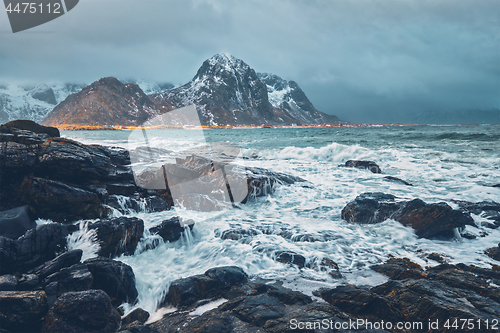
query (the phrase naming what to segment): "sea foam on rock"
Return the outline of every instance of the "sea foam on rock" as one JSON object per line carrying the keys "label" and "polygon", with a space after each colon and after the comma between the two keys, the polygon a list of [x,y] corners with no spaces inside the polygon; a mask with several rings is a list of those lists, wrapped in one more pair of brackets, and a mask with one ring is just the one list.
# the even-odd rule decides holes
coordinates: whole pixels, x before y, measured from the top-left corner
{"label": "sea foam on rock", "polygon": [[442,237],[449,238],[454,237],[454,229],[462,229],[467,225],[475,225],[474,221],[469,214],[460,210],[454,210],[445,202],[428,204],[419,199],[415,199],[410,201],[396,201],[393,195],[381,193],[363,193],[344,207],[341,214],[343,219],[351,223],[367,224],[378,223],[388,219],[393,219],[401,223],[406,226],[411,226],[419,237],[428,238]]}

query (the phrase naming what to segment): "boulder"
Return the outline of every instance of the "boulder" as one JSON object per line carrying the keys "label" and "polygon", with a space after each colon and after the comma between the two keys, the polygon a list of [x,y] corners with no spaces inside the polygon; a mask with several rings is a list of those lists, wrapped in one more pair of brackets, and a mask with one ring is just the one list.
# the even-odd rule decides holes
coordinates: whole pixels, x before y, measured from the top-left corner
{"label": "boulder", "polygon": [[391,217],[406,226],[411,226],[419,237],[425,238],[444,237],[449,238],[454,237],[454,228],[462,229],[467,225],[476,225],[470,215],[458,210],[452,209],[448,204],[441,202],[442,203],[427,204],[418,198],[408,202]]}
{"label": "boulder", "polygon": [[182,221],[179,217],[176,216],[169,219],[163,221],[157,226],[150,228],[149,232],[153,234],[157,234],[162,237],[165,242],[170,242],[177,241],[181,236],[184,232],[186,227],[189,227],[190,230],[192,230],[194,226],[194,221],[190,220],[186,221],[187,222]]}
{"label": "boulder", "polygon": [[365,169],[369,170],[373,173],[382,173],[381,169],[380,168],[376,163],[372,161],[354,160],[349,160],[343,164],[339,165],[339,167],[351,167],[361,169]]}
{"label": "boulder", "polygon": [[169,304],[182,307],[189,306],[200,300],[210,298],[221,296],[223,292],[227,291],[233,286],[246,282],[247,275],[241,268],[233,266],[225,266],[207,270],[204,275],[198,275],[176,280],[171,283],[169,290],[162,304]]}
{"label": "boulder", "polygon": [[8,331],[15,332],[37,332],[41,330],[42,320],[48,311],[47,298],[44,291],[0,291],[0,327]]}
{"label": "boulder", "polygon": [[17,263],[16,260],[17,250],[16,241],[9,238],[1,237],[0,235],[0,274],[5,274],[14,272]]}
{"label": "boulder", "polygon": [[129,255],[133,254],[140,239],[142,238],[144,230],[144,221],[135,217],[120,217],[98,221],[100,222],[90,223],[88,227],[90,229],[95,229],[97,232],[97,239],[100,244],[99,256],[106,257],[115,257],[124,254]]}
{"label": "boulder", "polygon": [[34,221],[33,214],[28,206],[23,206],[15,208],[9,210],[0,212],[0,236],[7,237],[7,238],[16,239],[21,236],[27,231],[36,227],[36,222]]}
{"label": "boulder", "polygon": [[62,182],[36,177],[26,177],[21,185],[22,201],[34,207],[39,217],[50,219],[60,222],[69,222],[81,219],[92,219],[99,218],[105,211],[96,193],[95,193],[71,186]]}
{"label": "boulder", "polygon": [[427,277],[427,273],[422,269],[422,267],[406,258],[391,258],[383,264],[374,265],[370,268],[375,271],[385,275],[394,280],[417,279],[422,279]]}
{"label": "boulder", "polygon": [[402,318],[400,311],[396,308],[386,299],[371,291],[351,285],[344,285],[331,289],[324,289],[324,288],[312,293],[315,295],[322,298],[330,304],[349,314],[357,316],[368,316],[376,318],[380,318],[386,321],[396,322]]}
{"label": "boulder", "polygon": [[274,253],[275,259],[278,262],[297,265],[298,267],[303,268],[305,265],[306,258],[303,256],[299,254],[289,251],[278,251]]}
{"label": "boulder", "polygon": [[363,193],[356,197],[355,200],[349,203],[343,208],[341,213],[342,219],[352,223],[367,224],[379,223],[391,218],[395,211],[401,207],[401,203],[395,202],[396,197],[390,194],[386,194],[378,192],[366,192],[368,193]]}
{"label": "boulder", "polygon": [[141,308],[137,308],[131,312],[121,320],[122,327],[125,326],[132,324],[132,323],[143,324],[147,321],[150,316],[150,314],[146,311]]}
{"label": "boulder", "polygon": [[48,276],[61,270],[62,268],[69,267],[80,262],[83,252],[81,249],[76,249],[64,253],[49,261],[48,261],[41,265],[35,268],[33,271],[34,274],[38,275],[41,280],[45,279]]}
{"label": "boulder", "polygon": [[275,297],[265,294],[260,294],[262,295],[240,297],[223,304],[220,309],[224,311],[230,310],[232,314],[239,318],[241,320],[253,326],[260,326],[265,325],[266,321],[279,318],[285,316],[286,307]]}
{"label": "boulder", "polygon": [[125,302],[132,304],[136,301],[138,294],[135,284],[135,276],[131,267],[121,262],[105,258],[98,257],[100,258],[92,258],[84,261],[93,277],[92,289],[100,289],[106,292],[111,299],[113,305],[117,306]]}
{"label": "boulder", "polygon": [[233,228],[223,231],[220,235],[221,239],[239,240],[240,239],[252,236],[258,235],[259,233],[258,231],[251,229],[245,230],[247,229],[237,228]]}
{"label": "boulder", "polygon": [[118,330],[120,323],[120,316],[117,311],[111,304],[109,297],[102,290],[90,290],[78,292],[68,292],[59,297],[47,315],[43,323],[42,332],[59,333],[78,332],[113,333]]}
{"label": "boulder", "polygon": [[5,262],[2,261],[0,271],[8,270],[12,271],[17,270],[22,271],[26,271],[56,257],[58,253],[62,252],[66,246],[66,237],[68,233],[66,226],[56,223],[49,223],[40,225],[35,228],[30,230],[24,235],[19,238],[15,241],[15,251],[12,258],[9,259],[14,261],[16,264],[10,267],[6,267]]}
{"label": "boulder", "polygon": [[454,237],[454,229],[462,229],[467,225],[474,225],[474,221],[469,214],[461,211],[452,209],[448,204],[442,202],[438,203],[428,204],[419,199],[396,202],[395,197],[389,194],[379,193],[363,193],[343,208],[341,215],[343,219],[351,223],[367,224],[383,222],[387,219],[393,219],[401,223],[406,226],[411,226],[419,237],[428,238],[449,238]]}
{"label": "boulder", "polygon": [[43,281],[44,288],[47,294],[49,306],[52,306],[57,298],[58,297],[67,292],[90,290],[93,282],[93,277],[85,264],[78,263],[71,266],[63,268],[57,272],[46,277]]}

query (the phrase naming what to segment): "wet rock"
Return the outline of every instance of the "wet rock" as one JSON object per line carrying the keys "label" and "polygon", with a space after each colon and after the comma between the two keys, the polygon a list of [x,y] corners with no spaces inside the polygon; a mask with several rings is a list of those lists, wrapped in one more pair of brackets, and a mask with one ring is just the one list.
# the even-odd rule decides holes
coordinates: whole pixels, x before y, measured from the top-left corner
{"label": "wet rock", "polygon": [[16,263],[17,265],[16,258],[17,250],[16,241],[9,238],[1,237],[0,235],[0,274],[4,274],[11,273],[15,271]]}
{"label": "wet rock", "polygon": [[331,259],[326,257],[322,257],[320,261],[319,258],[315,258],[310,262],[307,264],[307,268],[308,267],[315,270],[324,271],[328,271],[329,275],[334,278],[338,279],[342,278],[342,274],[340,273],[338,265]]}
{"label": "wet rock", "polygon": [[94,258],[84,261],[93,277],[92,289],[100,289],[106,292],[111,299],[113,305],[117,306],[125,302],[133,304],[137,298],[138,294],[135,284],[135,276],[131,267],[121,262],[105,258]]}
{"label": "wet rock", "polygon": [[354,160],[349,160],[342,164],[338,166],[341,167],[352,167],[360,169],[365,169],[369,170],[373,173],[382,173],[382,172],[380,168],[376,163],[372,161]]}
{"label": "wet rock", "polygon": [[39,332],[42,323],[42,319],[48,311],[47,299],[44,291],[0,291],[0,324],[2,329],[13,332]]}
{"label": "wet rock", "polygon": [[18,280],[14,275],[6,274],[8,275],[4,275],[0,276],[0,291],[15,291],[17,287],[18,281]]}
{"label": "wet rock", "polygon": [[306,258],[303,256],[299,254],[293,252],[287,251],[278,251],[276,252],[275,253],[275,260],[278,262],[297,265],[298,267],[303,268],[305,264]]}
{"label": "wet rock", "polygon": [[[11,271],[15,270],[26,271],[56,257],[58,253],[62,252],[66,245],[66,237],[68,233],[66,226],[56,223],[48,223],[40,225],[35,228],[30,230],[24,235],[19,238],[15,241],[15,254],[14,258],[15,266],[11,267]],[[5,262],[2,262],[1,270],[8,268],[4,266]]]}
{"label": "wet rock", "polygon": [[15,208],[9,210],[0,212],[0,236],[7,237],[7,238],[16,239],[21,236],[27,231],[36,227],[35,221],[33,217],[33,213],[28,206],[23,206]]}
{"label": "wet rock", "polygon": [[80,262],[83,252],[81,249],[77,249],[66,252],[47,262],[46,262],[33,270],[34,274],[38,275],[41,280],[45,279],[48,276],[59,271],[60,269],[71,266]]}
{"label": "wet rock", "polygon": [[141,325],[142,324],[131,323],[131,324],[124,327],[118,332],[123,333],[161,333],[155,329],[153,329],[149,326]]}
{"label": "wet rock", "polygon": [[247,276],[241,268],[233,266],[228,266],[211,269],[205,272],[205,275],[198,275],[173,281],[162,305],[169,304],[183,307],[191,305],[202,299],[218,297],[224,292],[228,290],[233,286],[246,282]]}
{"label": "wet rock", "polygon": [[500,203],[492,201],[484,201],[476,203],[469,202],[465,201],[455,200],[453,201],[458,204],[461,210],[462,210],[466,213],[471,213],[488,219],[493,221],[493,225],[489,224],[490,223],[483,225],[492,228],[496,228],[500,227]]}
{"label": "wet rock", "polygon": [[288,305],[293,305],[298,304],[303,305],[311,303],[312,301],[311,297],[304,294],[298,291],[294,291],[290,289],[282,287],[281,285],[275,284],[267,286],[267,294],[278,299],[282,303]]}
{"label": "wet rock", "polygon": [[122,195],[129,196],[134,195],[134,194],[137,190],[137,186],[134,184],[128,183],[130,184],[124,183],[111,183],[113,184],[108,184],[106,185],[106,189],[110,196],[111,195]]}
{"label": "wet rock", "polygon": [[490,257],[495,260],[500,261],[500,244],[496,247],[490,248],[486,250],[485,249],[485,254],[489,256]]}
{"label": "wet rock", "polygon": [[371,269],[375,271],[385,275],[394,280],[415,279],[422,279],[427,277],[427,273],[423,271],[422,267],[406,258],[391,258],[383,264],[375,265],[371,266]]}
{"label": "wet rock", "polygon": [[349,314],[360,316],[367,316],[377,318],[382,318],[385,320],[394,322],[402,318],[399,310],[393,306],[391,304],[388,300],[369,290],[350,285],[345,285],[330,289],[321,289],[312,293],[321,298],[330,304]]}
{"label": "wet rock", "polygon": [[75,332],[88,332],[113,333],[118,330],[120,323],[120,317],[116,309],[112,306],[108,295],[99,289],[79,292],[69,292],[59,297],[50,310],[46,317],[42,328],[42,332],[60,333]]}
{"label": "wet rock", "polygon": [[343,208],[341,213],[342,219],[352,223],[369,224],[382,222],[389,218],[401,207],[401,203],[395,202],[396,197],[390,194],[386,194],[378,192],[367,192],[356,197],[355,200],[349,203]]}
{"label": "wet rock", "polygon": [[153,227],[149,229],[150,233],[154,234],[158,234],[166,242],[170,242],[177,241],[181,236],[184,232],[186,227],[189,227],[190,230],[192,230],[194,226],[194,221],[190,220],[184,222],[177,216],[163,221],[157,226]]}
{"label": "wet rock", "polygon": [[405,181],[397,177],[391,176],[385,176],[383,179],[387,181],[389,181],[402,184],[408,186],[413,186],[412,184]]}
{"label": "wet rock", "polygon": [[496,185],[492,185],[492,187],[500,188],[500,184],[494,184]]}
{"label": "wet rock", "polygon": [[467,225],[474,225],[474,222],[470,215],[457,210],[453,210],[448,204],[444,203],[427,204],[418,198],[405,204],[403,208],[395,213],[392,218],[406,226],[411,226],[419,237],[427,238],[442,237],[448,238],[453,237],[455,228],[463,228]]}
{"label": "wet rock", "polygon": [[59,181],[55,181],[47,179],[35,177],[26,177],[21,186],[21,190],[23,197],[22,201],[34,207],[39,217],[50,219],[60,222],[69,222],[80,219],[92,219],[99,218],[105,211],[96,193],[95,193],[71,186]]}
{"label": "wet rock", "polygon": [[255,326],[260,326],[264,325],[266,321],[282,317],[285,313],[286,307],[276,298],[266,294],[261,294],[263,295],[247,296],[238,298],[223,304],[220,308],[222,311],[226,311],[230,310],[232,314],[233,314],[241,320]]}
{"label": "wet rock", "polygon": [[33,290],[38,289],[39,283],[39,278],[37,275],[33,274],[21,274],[18,279],[18,281],[17,290],[22,291],[31,291]]}
{"label": "wet rock", "polygon": [[233,229],[226,230],[221,233],[221,239],[239,240],[239,239],[251,236],[254,236],[259,234],[256,230],[250,229],[246,230],[246,229],[237,228],[233,228]]}
{"label": "wet rock", "polygon": [[433,260],[442,264],[446,262],[446,259],[441,255],[437,253],[432,253],[427,256],[428,259]]}
{"label": "wet rock", "polygon": [[140,308],[137,308],[130,313],[122,319],[121,324],[122,322],[122,327],[129,325],[132,323],[136,322],[140,324],[144,324],[148,319],[151,315],[146,311]]}
{"label": "wet rock", "polygon": [[474,225],[474,222],[470,215],[459,210],[454,210],[447,204],[442,202],[438,203],[428,204],[419,199],[415,199],[407,202],[396,202],[394,196],[388,194],[378,193],[363,193],[354,200],[346,205],[342,211],[342,218],[348,222],[364,224],[381,222],[387,219],[393,219],[401,223],[406,226],[411,226],[419,237],[428,238],[433,238],[440,237],[449,238],[454,237],[454,230],[463,228],[467,225]]}
{"label": "wet rock", "polygon": [[90,290],[93,282],[93,277],[85,264],[78,263],[71,266],[63,268],[57,272],[46,277],[43,281],[44,288],[47,294],[49,306],[52,306],[57,298],[63,294],[69,292]]}
{"label": "wet rock", "polygon": [[112,218],[89,224],[88,229],[96,229],[97,233],[97,238],[100,244],[99,256],[106,257],[114,257],[123,254],[129,255],[133,254],[140,239],[142,238],[144,230],[144,221],[135,217],[119,217],[117,218]]}

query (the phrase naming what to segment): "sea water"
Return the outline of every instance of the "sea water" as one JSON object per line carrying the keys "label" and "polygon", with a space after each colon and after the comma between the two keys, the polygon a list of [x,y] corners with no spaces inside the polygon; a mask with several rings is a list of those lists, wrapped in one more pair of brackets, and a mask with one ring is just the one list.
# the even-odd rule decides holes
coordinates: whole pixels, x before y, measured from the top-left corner
{"label": "sea water", "polygon": [[[319,287],[331,287],[346,282],[358,285],[376,285],[386,281],[385,277],[370,270],[371,265],[382,263],[391,256],[408,258],[425,267],[439,264],[427,258],[430,253],[439,253],[450,263],[464,263],[487,267],[496,262],[484,254],[485,249],[496,246],[500,240],[500,230],[478,226],[486,217],[473,215],[478,227],[466,227],[467,231],[479,237],[471,240],[458,237],[451,240],[430,240],[417,237],[412,229],[392,220],[372,225],[349,224],[341,219],[341,209],[362,192],[385,192],[403,199],[419,198],[429,203],[445,202],[457,209],[453,200],[479,201],[490,200],[500,202],[500,189],[490,186],[500,183],[500,125],[465,125],[459,126],[369,127],[225,129],[203,130],[208,142],[229,142],[241,147],[239,158],[235,163],[264,168],[301,177],[309,182],[309,187],[298,184],[277,187],[273,194],[251,200],[237,209],[208,212],[191,211],[178,206],[169,211],[150,213],[145,212],[129,213],[144,220],[145,236],[134,255],[116,258],[133,267],[139,294],[138,303],[127,308],[140,307],[152,313],[156,312],[171,283],[176,279],[204,273],[209,268],[226,265],[240,266],[252,277],[283,281],[285,286],[310,294]],[[149,130],[148,139],[149,146],[173,150],[195,148],[200,145],[199,137],[188,130]],[[129,142],[130,131],[71,131],[61,135],[83,142],[134,149],[140,142]],[[337,263],[344,278],[335,279],[326,271],[276,262],[272,256],[277,250],[289,251],[303,255],[307,264],[326,257]],[[172,243],[165,243],[156,235],[149,235],[148,229],[173,216],[195,220],[193,231],[186,230],[180,240]],[[71,247],[83,249],[85,258],[95,256],[98,248],[93,234],[85,231],[83,221],[82,231],[71,239]],[[337,166],[350,159],[375,161],[381,168],[384,174]],[[256,229],[257,235],[237,240],[221,239],[220,234],[229,228]],[[387,175],[395,176],[414,185],[409,186],[384,180]],[[159,244],[156,248],[147,250],[153,242]]]}

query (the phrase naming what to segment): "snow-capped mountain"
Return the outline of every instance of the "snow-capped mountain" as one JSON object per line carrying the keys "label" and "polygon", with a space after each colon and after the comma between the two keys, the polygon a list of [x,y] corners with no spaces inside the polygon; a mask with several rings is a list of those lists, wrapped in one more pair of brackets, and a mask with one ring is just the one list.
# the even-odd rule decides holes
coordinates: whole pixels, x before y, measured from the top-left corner
{"label": "snow-capped mountain", "polygon": [[140,125],[149,119],[159,114],[173,109],[155,105],[147,95],[142,91],[138,85],[129,83],[125,84],[113,77],[109,77],[98,80],[77,93],[69,96],[49,113],[41,123],[45,125],[54,126],[64,124],[79,125],[104,126],[123,125],[121,126]]}
{"label": "snow-capped mountain", "polygon": [[338,122],[340,120],[335,116],[326,114],[318,111],[309,100],[305,94],[295,81],[287,81],[276,75],[267,73],[257,73],[257,75],[262,82],[266,84],[267,88],[269,102],[276,108],[279,109],[286,110],[291,117],[296,119],[301,123],[311,124],[330,123]]}
{"label": "snow-capped mountain", "polygon": [[68,84],[46,84],[28,85],[0,84],[0,123],[18,119],[27,119],[39,122],[59,103],[63,101],[68,95],[79,91],[86,85],[78,84]]}
{"label": "snow-capped mountain", "polygon": [[201,118],[201,123],[207,125],[272,124],[282,125],[289,124],[313,124],[338,122],[338,118],[324,114],[316,110],[296,83],[292,81],[288,82],[275,75],[268,74],[259,76],[252,68],[243,61],[228,54],[221,53],[214,56],[204,62],[192,80],[183,86],[157,94],[151,95],[151,99],[157,104],[178,108],[192,104],[196,105]]}

